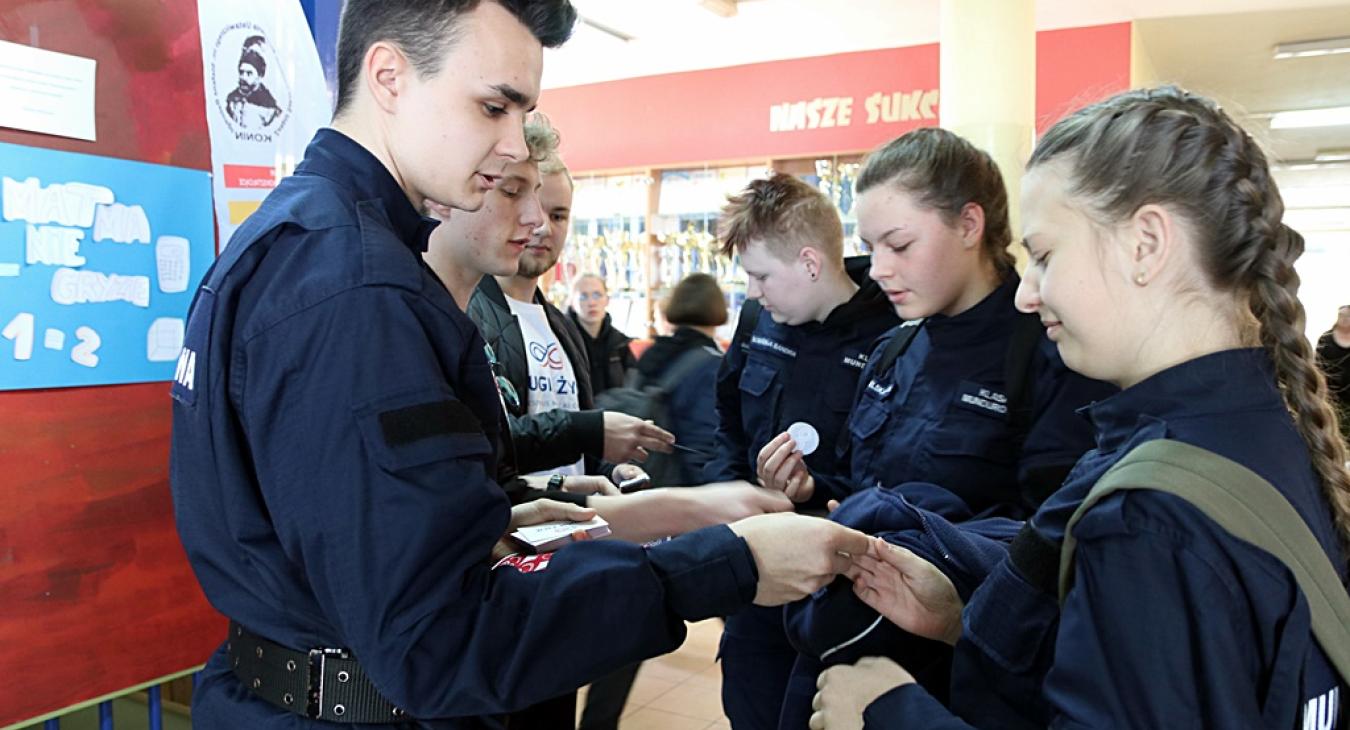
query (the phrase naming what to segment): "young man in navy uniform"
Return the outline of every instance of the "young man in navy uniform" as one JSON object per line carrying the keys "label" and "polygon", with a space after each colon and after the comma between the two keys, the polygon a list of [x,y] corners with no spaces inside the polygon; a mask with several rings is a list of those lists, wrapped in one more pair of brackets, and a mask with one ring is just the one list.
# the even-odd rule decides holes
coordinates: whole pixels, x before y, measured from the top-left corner
{"label": "young man in navy uniform", "polygon": [[[747,295],[759,304],[743,309],[734,339],[719,370],[717,388],[718,450],[703,472],[706,481],[757,480],[757,457],[764,446],[795,422],[809,423],[819,435],[819,447],[804,459],[815,479],[810,498],[799,492],[801,479],[783,490],[806,508],[823,512],[828,499],[841,499],[850,492],[830,485],[847,481],[848,463],[836,457],[836,443],[847,438],[846,424],[859,378],[875,340],[900,322],[879,287],[867,277],[867,259],[844,260],[842,224],[833,205],[820,191],[789,175],[779,174],[756,182],[730,200],[723,212],[719,233],[726,254],[738,252],[749,279]],[[721,646],[724,711],[737,729],[776,728],[789,673],[797,654],[783,633],[782,611],[752,608],[729,617]]]}
{"label": "young man in navy uniform", "polygon": [[588,519],[589,509],[541,500],[512,509],[494,477],[501,411],[481,336],[419,256],[434,225],[417,214],[424,205],[475,210],[509,163],[526,158],[521,123],[538,93],[543,47],[562,44],[576,16],[569,3],[490,0],[480,2],[347,0],[339,40],[339,96],[333,128],[319,131],[294,176],[284,180],[233,238],[196,293],[175,385],[171,478],[180,536],[207,598],[231,620],[229,637],[210,659],[193,702],[197,728],[297,728],[330,723],[416,725],[422,728],[501,727],[495,716],[558,694],[628,662],[675,648],[685,636],[682,622],[798,598],[853,567],[852,557],[868,549],[865,537],[839,526],[783,513],[707,529],[648,549],[615,540],[579,543],[525,568],[492,565],[493,548],[513,526],[554,518]]}

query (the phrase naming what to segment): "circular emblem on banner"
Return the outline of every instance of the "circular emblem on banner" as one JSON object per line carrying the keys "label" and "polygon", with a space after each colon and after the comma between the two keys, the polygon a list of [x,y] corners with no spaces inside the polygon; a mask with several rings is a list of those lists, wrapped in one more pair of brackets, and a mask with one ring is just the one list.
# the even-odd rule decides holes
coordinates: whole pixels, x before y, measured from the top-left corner
{"label": "circular emblem on banner", "polygon": [[251,22],[240,22],[225,27],[217,37],[211,56],[211,94],[218,112],[222,115],[234,139],[243,142],[272,143],[276,134],[284,127],[291,115],[293,99],[291,85],[285,74],[286,70],[263,28]]}

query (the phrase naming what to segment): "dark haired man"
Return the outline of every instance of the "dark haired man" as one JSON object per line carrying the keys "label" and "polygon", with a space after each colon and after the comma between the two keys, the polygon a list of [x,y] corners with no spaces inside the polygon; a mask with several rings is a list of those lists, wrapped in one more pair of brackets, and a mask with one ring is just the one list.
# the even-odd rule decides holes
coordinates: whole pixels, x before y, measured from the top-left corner
{"label": "dark haired man", "polygon": [[231,620],[228,640],[211,656],[194,697],[193,722],[198,730],[316,728],[333,724],[398,725],[441,730],[502,726],[495,716],[566,691],[617,666],[679,646],[685,621],[734,610],[753,600],[768,605],[798,598],[853,566],[847,556],[867,550],[866,537],[822,520],[772,514],[705,530],[647,549],[616,541],[584,542],[532,564],[493,563],[494,547],[512,527],[552,519],[588,519],[592,510],[542,499],[512,509],[494,477],[502,414],[482,336],[420,257],[433,227],[418,210],[476,210],[510,164],[527,158],[522,121],[538,94],[543,45],[565,41],[576,14],[566,0],[458,2],[347,0],[340,33],[339,110],[331,129],[319,130],[294,176],[285,179],[240,229],[203,281],[192,306],[175,382],[171,482],[180,537],[208,600]]}

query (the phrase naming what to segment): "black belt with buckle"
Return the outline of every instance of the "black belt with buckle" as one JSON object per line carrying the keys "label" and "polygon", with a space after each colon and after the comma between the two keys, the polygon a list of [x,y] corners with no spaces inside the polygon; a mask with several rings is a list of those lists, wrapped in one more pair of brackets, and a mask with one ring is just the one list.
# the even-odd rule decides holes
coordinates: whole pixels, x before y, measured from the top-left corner
{"label": "black belt with buckle", "polygon": [[358,662],[348,651],[340,649],[313,649],[306,652],[290,649],[250,632],[236,622],[231,621],[227,649],[230,662],[236,677],[257,696],[285,710],[316,720],[338,723],[394,724],[412,721],[405,712],[384,698],[370,681]]}

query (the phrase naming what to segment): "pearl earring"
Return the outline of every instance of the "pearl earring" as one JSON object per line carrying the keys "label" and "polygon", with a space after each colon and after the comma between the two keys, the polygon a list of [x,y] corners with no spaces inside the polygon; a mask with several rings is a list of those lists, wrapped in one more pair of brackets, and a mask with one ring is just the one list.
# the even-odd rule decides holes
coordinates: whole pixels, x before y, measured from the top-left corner
{"label": "pearl earring", "polygon": [[1147,273],[1143,271],[1137,271],[1133,278],[1135,284],[1139,286],[1145,286],[1147,278]]}

